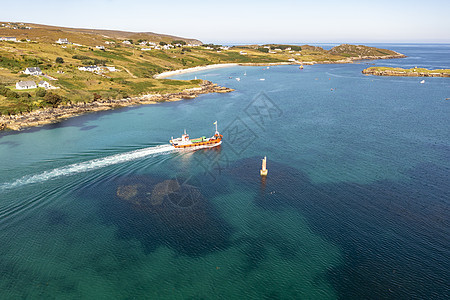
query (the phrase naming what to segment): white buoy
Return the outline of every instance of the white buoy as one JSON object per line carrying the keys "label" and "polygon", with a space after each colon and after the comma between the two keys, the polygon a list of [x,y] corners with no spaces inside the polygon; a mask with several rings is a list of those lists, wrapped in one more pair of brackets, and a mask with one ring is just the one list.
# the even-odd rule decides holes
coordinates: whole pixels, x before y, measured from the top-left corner
{"label": "white buoy", "polygon": [[260,171],[260,175],[263,176],[267,176],[268,172],[267,168],[266,167],[266,155],[263,160],[262,158],[262,169]]}

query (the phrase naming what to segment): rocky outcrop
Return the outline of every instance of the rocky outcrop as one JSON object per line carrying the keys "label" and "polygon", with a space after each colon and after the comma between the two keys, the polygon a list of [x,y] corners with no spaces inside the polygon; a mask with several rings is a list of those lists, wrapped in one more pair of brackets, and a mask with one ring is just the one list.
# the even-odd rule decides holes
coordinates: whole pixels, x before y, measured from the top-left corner
{"label": "rocky outcrop", "polygon": [[213,93],[227,93],[233,91],[233,89],[218,86],[209,81],[205,81],[197,88],[187,89],[178,93],[156,94],[151,94],[117,100],[99,100],[87,103],[80,103],[64,105],[54,108],[49,108],[41,109],[27,113],[16,115],[4,116],[0,116],[0,130],[20,130],[24,128],[31,127],[40,126],[61,121],[61,120],[87,113],[92,112],[107,110],[123,107],[146,104],[152,104],[169,101],[177,101],[185,99],[192,99],[202,94]]}

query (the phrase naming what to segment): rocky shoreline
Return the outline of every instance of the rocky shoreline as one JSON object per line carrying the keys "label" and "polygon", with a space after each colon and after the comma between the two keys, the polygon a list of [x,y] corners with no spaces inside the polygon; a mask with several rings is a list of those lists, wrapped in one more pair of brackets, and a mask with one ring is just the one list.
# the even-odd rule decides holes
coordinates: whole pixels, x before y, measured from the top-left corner
{"label": "rocky shoreline", "polygon": [[363,74],[379,76],[391,76],[414,77],[450,77],[450,73],[446,70],[432,70],[416,69],[418,70],[410,69],[402,69],[398,68],[384,69],[380,69],[376,67],[373,67],[362,70]]}
{"label": "rocky shoreline", "polygon": [[153,104],[170,101],[179,101],[185,99],[192,99],[202,94],[215,93],[227,93],[233,91],[233,89],[218,86],[209,81],[203,81],[201,85],[197,88],[187,89],[181,92],[164,94],[151,94],[117,100],[99,100],[87,103],[81,103],[62,105],[56,108],[47,108],[17,115],[4,116],[0,116],[0,130],[11,130],[15,131],[24,129],[30,127],[40,126],[58,122],[62,120],[87,113],[114,109],[123,107],[147,104]]}
{"label": "rocky shoreline", "polygon": [[391,59],[400,58],[404,58],[407,56],[400,53],[398,53],[394,55],[376,56],[364,56],[350,57],[345,59],[334,61],[320,61],[302,62],[303,65],[325,64],[339,64],[352,63],[356,61],[367,60]]}

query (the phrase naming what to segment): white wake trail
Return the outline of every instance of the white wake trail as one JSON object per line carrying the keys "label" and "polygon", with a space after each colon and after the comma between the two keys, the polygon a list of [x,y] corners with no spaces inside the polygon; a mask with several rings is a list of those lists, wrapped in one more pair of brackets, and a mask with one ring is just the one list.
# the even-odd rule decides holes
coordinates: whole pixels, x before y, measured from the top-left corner
{"label": "white wake trail", "polygon": [[170,145],[160,145],[162,146],[151,147],[114,155],[102,158],[95,159],[58,168],[38,174],[25,176],[12,182],[0,185],[0,190],[5,190],[25,185],[47,181],[58,177],[71,175],[79,173],[86,172],[104,167],[129,161],[155,154],[159,154],[172,151],[173,147]]}

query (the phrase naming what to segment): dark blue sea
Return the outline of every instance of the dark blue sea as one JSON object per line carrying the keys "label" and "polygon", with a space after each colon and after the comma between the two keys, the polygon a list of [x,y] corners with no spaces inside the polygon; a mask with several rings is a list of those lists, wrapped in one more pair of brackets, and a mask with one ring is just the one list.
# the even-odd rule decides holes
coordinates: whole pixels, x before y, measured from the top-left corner
{"label": "dark blue sea", "polygon": [[[363,61],[352,64],[306,66],[302,71],[297,66],[231,67],[181,75],[176,79],[203,78],[236,90],[232,93],[203,95],[195,99],[88,114],[48,126],[0,134],[0,299],[393,299],[450,299],[450,99],[450,78],[378,77],[362,75],[361,71],[371,65],[405,67],[450,68],[450,44],[376,44],[409,56],[402,59]],[[185,128],[192,137],[213,135],[215,120],[225,140],[220,147],[192,152],[171,150],[167,145],[170,138],[180,136]],[[268,176],[261,179],[259,172],[263,156],[267,156]]]}

